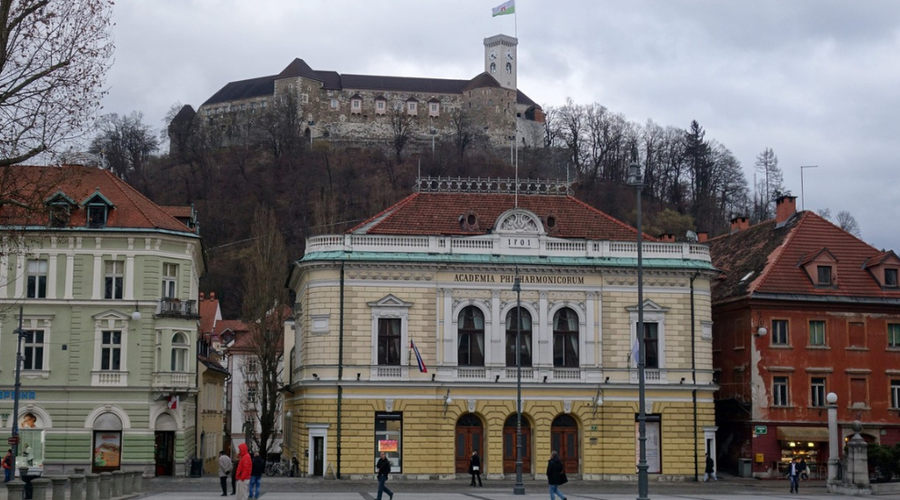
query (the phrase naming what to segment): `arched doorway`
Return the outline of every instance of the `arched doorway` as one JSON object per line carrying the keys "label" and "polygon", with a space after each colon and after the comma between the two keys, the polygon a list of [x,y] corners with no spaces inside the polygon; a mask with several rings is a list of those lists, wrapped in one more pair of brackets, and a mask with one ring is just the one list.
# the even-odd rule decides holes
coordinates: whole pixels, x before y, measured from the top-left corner
{"label": "arched doorway", "polygon": [[121,465],[122,427],[122,421],[118,416],[109,412],[99,414],[93,424],[93,438],[92,473],[109,472],[120,469]]}
{"label": "arched doorway", "polygon": [[177,426],[175,419],[169,413],[164,413],[157,416],[155,427],[155,468],[156,476],[174,476],[175,437]]}
{"label": "arched doorway", "polygon": [[554,419],[551,425],[551,451],[557,451],[560,459],[563,463],[566,474],[577,474],[579,471],[578,425],[574,418],[568,415],[560,415]]}
{"label": "arched doorway", "polygon": [[[516,441],[517,429],[516,423],[517,419],[517,415],[513,414],[505,421],[503,431],[503,472],[506,474],[516,472],[516,461],[517,445]],[[522,469],[523,474],[527,473],[531,475],[532,471],[531,429],[528,420],[522,415],[521,423],[523,444]]]}
{"label": "arched doorway", "polygon": [[455,472],[461,474],[468,473],[469,460],[473,452],[478,452],[482,457],[482,463],[484,466],[483,453],[483,440],[484,434],[482,421],[474,414],[468,413],[461,416],[457,422],[455,431],[456,435],[455,444],[456,448],[455,457]]}

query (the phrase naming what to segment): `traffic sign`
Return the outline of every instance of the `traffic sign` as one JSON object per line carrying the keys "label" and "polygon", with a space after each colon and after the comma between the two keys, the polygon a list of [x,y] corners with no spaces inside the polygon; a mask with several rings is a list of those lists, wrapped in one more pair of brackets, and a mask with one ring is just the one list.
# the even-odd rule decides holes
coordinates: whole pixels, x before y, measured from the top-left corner
{"label": "traffic sign", "polygon": [[763,435],[767,434],[767,426],[761,425],[755,426],[754,433],[759,435]]}
{"label": "traffic sign", "polygon": [[13,446],[17,445],[19,442],[19,437],[17,436],[12,436],[8,438],[8,445]]}

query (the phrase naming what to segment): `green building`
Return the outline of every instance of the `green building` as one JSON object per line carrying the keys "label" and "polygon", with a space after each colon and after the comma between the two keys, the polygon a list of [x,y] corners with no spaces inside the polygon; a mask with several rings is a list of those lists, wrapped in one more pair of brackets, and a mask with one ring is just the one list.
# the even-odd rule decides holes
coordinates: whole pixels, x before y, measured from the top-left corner
{"label": "green building", "polygon": [[[80,466],[98,472],[113,470],[142,470],[146,476],[183,474],[189,457],[196,452],[198,287],[204,264],[196,215],[191,207],[164,207],[157,205],[107,170],[77,166],[50,167],[12,166],[3,173],[0,209],[0,423],[3,435],[11,436],[16,418],[21,439],[17,451],[17,466],[41,467],[45,474],[67,473]],[[19,415],[14,415],[16,359],[21,348]]]}

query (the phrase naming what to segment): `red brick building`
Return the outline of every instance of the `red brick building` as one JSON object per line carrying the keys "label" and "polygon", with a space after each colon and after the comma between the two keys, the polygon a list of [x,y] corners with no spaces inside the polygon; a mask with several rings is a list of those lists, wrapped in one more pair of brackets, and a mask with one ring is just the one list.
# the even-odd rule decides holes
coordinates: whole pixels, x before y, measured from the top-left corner
{"label": "red brick building", "polygon": [[720,387],[716,398],[720,468],[735,470],[751,462],[753,476],[777,476],[782,465],[796,455],[806,459],[814,475],[824,476],[825,465],[832,450],[828,449],[826,394],[833,392],[838,396],[839,436],[847,438],[853,421],[861,420],[866,440],[890,445],[900,441],[900,289],[897,282],[900,259],[893,251],[878,250],[810,211],[796,212],[794,196],[783,196],[777,200],[776,219],[749,226],[743,218],[733,220],[732,233],[709,240],[713,263],[723,273],[712,289],[714,365]]}

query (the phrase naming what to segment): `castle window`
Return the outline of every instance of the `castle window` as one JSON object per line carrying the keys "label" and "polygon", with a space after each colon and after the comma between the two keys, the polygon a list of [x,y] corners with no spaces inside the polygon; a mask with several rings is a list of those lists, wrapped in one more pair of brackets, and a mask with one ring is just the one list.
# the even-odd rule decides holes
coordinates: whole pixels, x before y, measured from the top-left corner
{"label": "castle window", "polygon": [[491,74],[495,74],[496,72],[496,64],[492,62],[490,65],[490,72]]}
{"label": "castle window", "polygon": [[439,103],[433,102],[429,104],[429,116],[435,117],[439,116],[439,111],[440,107]]}
{"label": "castle window", "polygon": [[410,115],[416,115],[417,113],[417,102],[413,101],[409,101],[408,103],[407,101],[407,114]]}
{"label": "castle window", "polygon": [[377,100],[375,104],[376,104],[376,114],[381,115],[385,114],[386,110],[386,101],[382,100]]}
{"label": "castle window", "polygon": [[362,98],[358,96],[354,96],[351,100],[351,114],[360,114],[362,109]]}
{"label": "castle window", "polygon": [[338,107],[338,100],[336,99],[331,99],[330,103],[330,107],[333,109],[337,109]]}

